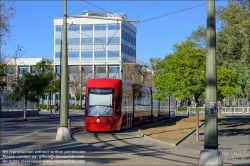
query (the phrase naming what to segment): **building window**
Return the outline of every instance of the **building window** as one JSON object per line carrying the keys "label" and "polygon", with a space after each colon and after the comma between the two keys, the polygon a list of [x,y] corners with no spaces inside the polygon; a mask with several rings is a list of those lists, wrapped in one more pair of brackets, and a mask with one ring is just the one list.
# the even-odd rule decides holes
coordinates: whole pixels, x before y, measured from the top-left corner
{"label": "building window", "polygon": [[62,26],[56,26],[56,31],[62,32]]}
{"label": "building window", "polygon": [[106,38],[104,37],[100,37],[98,38],[94,38],[94,43],[97,44],[105,44],[106,42]]}
{"label": "building window", "polygon": [[118,37],[109,37],[108,39],[108,43],[113,44],[119,44],[120,40],[120,38]]}
{"label": "building window", "polygon": [[82,72],[87,73],[92,73],[93,68],[91,67],[93,66],[82,66]]}
{"label": "building window", "polygon": [[108,57],[119,57],[119,51],[108,51]]}
{"label": "building window", "polygon": [[91,25],[82,25],[81,28],[82,31],[92,31],[93,29],[93,25],[89,24]]}
{"label": "building window", "polygon": [[71,58],[79,58],[79,52],[77,51],[71,51],[69,52],[68,53],[68,57]]}
{"label": "building window", "polygon": [[120,26],[119,24],[108,24],[108,30],[117,30],[121,27]]}
{"label": "building window", "polygon": [[61,56],[61,52],[55,52],[55,56],[56,58],[60,58]]}
{"label": "building window", "polygon": [[79,31],[80,30],[80,26],[78,25],[70,25],[68,28],[69,31]]}
{"label": "building window", "polygon": [[95,57],[106,57],[106,51],[95,51],[94,54]]}
{"label": "building window", "polygon": [[95,24],[94,27],[95,30],[106,30],[106,24]]}
{"label": "building window", "polygon": [[119,66],[109,66],[109,73],[119,73]]}
{"label": "building window", "polygon": [[95,66],[95,72],[98,73],[106,73],[106,66]]}
{"label": "building window", "polygon": [[33,73],[35,72],[36,66],[30,66],[30,72]]}
{"label": "building window", "polygon": [[81,57],[84,58],[88,58],[92,57],[93,54],[92,51],[82,51],[81,53]]}
{"label": "building window", "polygon": [[71,65],[69,67],[69,71],[70,73],[74,73],[79,71],[79,66]]}
{"label": "building window", "polygon": [[93,42],[93,38],[81,38],[81,43],[84,44],[92,44]]}
{"label": "building window", "polygon": [[80,43],[80,39],[78,38],[68,38],[68,44],[79,44]]}
{"label": "building window", "polygon": [[19,74],[21,74],[25,72],[28,72],[28,67],[19,67]]}
{"label": "building window", "polygon": [[61,72],[61,66],[56,66],[56,73],[60,74]]}
{"label": "building window", "polygon": [[127,60],[131,60],[132,58],[132,56],[125,53],[122,53],[122,58]]}
{"label": "building window", "polygon": [[62,43],[61,44],[62,40],[61,38],[56,38],[55,41],[55,45],[61,45]]}

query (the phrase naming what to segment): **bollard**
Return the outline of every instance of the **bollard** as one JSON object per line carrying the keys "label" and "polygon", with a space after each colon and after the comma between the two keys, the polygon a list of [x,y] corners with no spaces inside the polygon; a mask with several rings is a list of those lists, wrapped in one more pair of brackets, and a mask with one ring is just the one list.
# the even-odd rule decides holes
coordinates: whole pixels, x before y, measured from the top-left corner
{"label": "bollard", "polygon": [[68,119],[68,128],[72,127],[71,126],[71,122],[69,118]]}

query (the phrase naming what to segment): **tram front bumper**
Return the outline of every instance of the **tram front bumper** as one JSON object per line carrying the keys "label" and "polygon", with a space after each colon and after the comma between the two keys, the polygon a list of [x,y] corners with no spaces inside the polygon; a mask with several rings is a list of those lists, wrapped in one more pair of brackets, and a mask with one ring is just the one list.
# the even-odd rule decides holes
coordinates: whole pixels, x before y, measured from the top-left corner
{"label": "tram front bumper", "polygon": [[107,132],[112,131],[112,129],[111,124],[106,124],[102,123],[104,124],[100,123],[96,124],[95,123],[91,123],[87,125],[85,129],[88,131],[99,132]]}

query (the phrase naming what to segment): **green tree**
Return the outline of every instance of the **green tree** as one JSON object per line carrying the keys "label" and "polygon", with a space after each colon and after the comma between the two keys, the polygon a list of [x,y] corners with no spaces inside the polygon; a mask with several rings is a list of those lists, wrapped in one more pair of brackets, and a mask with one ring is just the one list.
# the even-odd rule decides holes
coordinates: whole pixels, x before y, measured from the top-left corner
{"label": "green tree", "polygon": [[[233,95],[239,98],[241,97],[250,98],[250,22],[249,1],[239,0],[230,0],[228,7],[219,7],[216,12],[217,16],[217,20],[221,25],[216,35],[216,49],[217,65],[234,71],[236,72],[237,81]],[[203,26],[199,26],[197,30],[193,31],[188,40],[195,42],[196,44],[205,48],[206,34],[206,28]]]}
{"label": "green tree", "polygon": [[217,105],[219,106],[218,113],[218,117],[222,117],[221,113],[222,107],[221,102],[223,98],[228,97],[229,97],[235,94],[236,89],[235,89],[237,82],[237,74],[235,70],[228,69],[221,66],[217,66],[217,96],[220,104]]}
{"label": "green tree", "polygon": [[46,83],[46,85],[43,90],[43,93],[47,93],[47,109],[50,108],[51,115],[52,117],[52,107],[50,103],[49,105],[49,97],[51,98],[52,93],[60,92],[61,85],[60,76],[59,74],[53,72],[53,66],[52,66],[50,61],[44,61],[37,63],[33,72],[34,73],[40,75]]}
{"label": "green tree", "polygon": [[231,1],[227,7],[219,7],[217,13],[218,19],[221,23],[221,27],[217,35],[217,49],[216,51],[218,59],[218,64],[229,69],[235,70],[237,74],[236,97],[249,97],[250,87],[250,20],[249,3],[248,7],[239,1]]}
{"label": "green tree", "polygon": [[[15,7],[12,5],[7,6],[6,3],[7,2],[1,1],[0,4],[0,45],[2,45],[6,44],[10,36],[11,30],[13,26],[9,23],[12,18],[14,18],[15,14]],[[2,100],[1,98],[3,90],[4,87],[7,86],[6,79],[7,81],[6,75],[7,71],[6,73],[5,56],[0,50],[0,112],[2,108]]]}
{"label": "green tree", "polygon": [[[166,96],[172,96],[182,101],[185,98],[194,98],[196,105],[196,113],[197,125],[199,127],[199,116],[198,103],[200,96],[204,97],[206,85],[205,71],[206,65],[206,51],[190,40],[174,45],[174,53],[166,56],[160,64],[160,70],[158,70],[156,79],[154,83],[158,90],[158,93],[155,94],[154,97],[161,101],[166,100]],[[234,89],[235,84],[234,75],[236,73],[231,70],[227,70],[226,68],[218,68],[221,70],[217,70],[220,72],[218,81],[220,85],[218,89],[220,94],[227,95],[233,92],[229,90]],[[197,127],[197,134],[199,132],[199,128]],[[197,142],[200,137],[196,137]]]}
{"label": "green tree", "polygon": [[[45,87],[44,92],[48,94],[48,96],[51,96],[52,93],[60,92],[61,86],[61,82],[60,75],[56,74],[58,73],[53,73],[52,75],[52,79],[49,79],[49,84]],[[50,103],[50,111],[52,117],[52,108]],[[49,103],[48,101],[47,104]]]}
{"label": "green tree", "polygon": [[0,90],[4,90],[3,89],[6,85],[6,81],[5,80],[6,74],[5,69],[6,65],[4,64],[0,64]]}
{"label": "green tree", "polygon": [[[206,53],[204,48],[198,47],[195,43],[189,41],[183,42],[179,45],[177,43],[174,47],[174,57],[175,57],[177,61],[176,65],[176,70],[172,70],[175,72],[174,78],[175,77],[176,82],[171,83],[176,85],[172,86],[171,93],[167,96],[173,96],[177,98],[184,99],[184,97],[191,98],[195,97],[194,98],[196,105],[196,111],[197,127],[198,125],[199,126],[199,117],[198,102],[199,97],[203,94],[204,94],[205,88],[205,63]],[[199,127],[197,128],[196,132],[199,133]],[[196,141],[198,141],[200,137],[196,137]],[[175,90],[178,88],[177,92]]]}
{"label": "green tree", "polygon": [[[204,97],[205,91],[205,84],[206,80],[205,75],[206,57],[206,53],[204,49],[199,47],[194,43],[189,40],[185,41],[187,42],[182,42],[179,46],[177,43],[174,47],[174,54],[167,55],[160,64],[161,69],[157,71],[157,76],[155,80],[155,85],[159,92],[155,97],[161,100],[164,100],[166,96],[170,95],[177,98],[181,100],[187,97],[190,98],[195,98],[195,102],[198,102],[199,97]],[[218,97],[221,98],[230,96],[235,93],[235,85],[237,84],[237,80],[236,71],[231,69],[226,68],[221,66],[217,66],[217,89]]]}
{"label": "green tree", "polygon": [[10,19],[14,18],[15,14],[15,7],[12,5],[8,6],[7,7],[6,2],[2,1],[0,3],[0,26],[1,24],[0,33],[0,39],[1,43],[0,43],[1,45],[6,44],[6,43],[10,36],[11,30],[13,26],[9,23],[10,21]]}
{"label": "green tree", "polygon": [[205,49],[206,47],[206,34],[207,36],[206,32],[207,34],[206,30],[206,26],[205,28],[202,24],[201,26],[199,26],[196,30],[192,31],[191,35],[188,37],[188,41],[189,39],[190,41],[195,43],[198,47],[201,47]]}
{"label": "green tree", "polygon": [[191,41],[187,41],[180,44],[174,45],[174,53],[166,56],[163,60],[160,65],[161,69],[156,74],[155,82],[154,83],[157,88],[159,92],[156,96],[158,99],[163,100],[165,99],[165,96],[174,96],[180,100],[188,97],[190,98],[194,96],[196,103],[200,95],[204,94],[205,88],[205,50],[201,48],[197,48],[195,44]]}
{"label": "green tree", "polygon": [[28,72],[24,72],[21,77],[17,79],[16,83],[13,83],[12,86],[12,91],[10,94],[10,99],[14,101],[19,101],[23,99],[24,103],[24,109],[23,107],[24,113],[24,119],[26,119],[26,113],[27,103],[28,101],[33,102],[38,102],[39,100],[40,95],[43,93],[44,88],[47,84],[47,81],[42,78],[41,75],[37,74],[33,74]]}
{"label": "green tree", "polygon": [[236,89],[235,88],[235,87],[237,83],[237,74],[235,70],[228,69],[220,66],[217,66],[217,95],[219,99],[223,99],[225,97],[229,97],[235,94]]}
{"label": "green tree", "polygon": [[0,64],[0,112],[2,109],[2,100],[1,96],[2,98],[2,93],[4,88],[6,85],[6,71],[5,73],[6,65],[4,64]]}

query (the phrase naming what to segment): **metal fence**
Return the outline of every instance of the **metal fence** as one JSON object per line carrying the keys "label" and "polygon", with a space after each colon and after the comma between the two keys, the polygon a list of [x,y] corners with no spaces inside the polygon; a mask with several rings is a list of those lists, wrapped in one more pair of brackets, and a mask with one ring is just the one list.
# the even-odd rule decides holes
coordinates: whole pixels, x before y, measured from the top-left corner
{"label": "metal fence", "polygon": [[239,101],[232,102],[222,101],[222,106],[229,107],[250,107],[250,102],[249,102],[245,100],[237,100]]}
{"label": "metal fence", "polygon": [[[22,111],[24,106],[24,100],[20,100],[19,102],[15,102],[9,99],[8,95],[6,93],[2,92],[0,92],[0,111]],[[31,102],[27,102],[27,106],[26,110],[38,110],[39,108],[39,107],[38,103]]]}
{"label": "metal fence", "polygon": [[[250,107],[222,107],[222,113],[227,114],[250,114]],[[196,110],[196,107],[187,107],[187,113],[191,113],[195,114]],[[204,113],[205,111],[205,107],[198,107],[200,113]]]}

